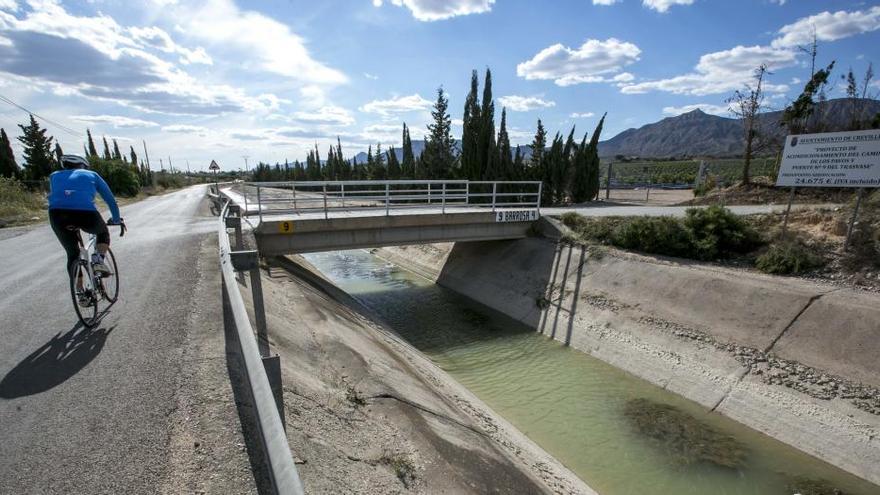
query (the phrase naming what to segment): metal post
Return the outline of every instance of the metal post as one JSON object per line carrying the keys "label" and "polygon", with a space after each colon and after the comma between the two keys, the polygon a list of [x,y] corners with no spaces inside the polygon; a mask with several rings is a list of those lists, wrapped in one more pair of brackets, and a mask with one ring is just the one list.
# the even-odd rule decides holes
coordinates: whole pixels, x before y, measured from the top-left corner
{"label": "metal post", "polygon": [[608,170],[606,184],[606,200],[610,200],[610,186],[612,174],[612,167],[613,163],[611,161],[608,165]]}
{"label": "metal post", "polygon": [[325,220],[328,219],[327,198],[327,187],[325,183],[323,186],[323,205],[325,216]]}
{"label": "metal post", "polygon": [[469,182],[470,181],[466,182],[466,196],[465,200],[466,200],[465,204],[468,205],[469,205],[469,198],[470,200],[469,191]]}
{"label": "metal post", "polygon": [[442,200],[441,198],[442,204],[442,213],[445,214],[446,196],[446,184],[445,181],[442,185]]}
{"label": "metal post", "polygon": [[345,205],[345,187],[344,183],[342,184],[341,185],[341,197],[342,197],[341,201],[341,205],[344,209]]}
{"label": "metal post", "polygon": [[431,194],[432,190],[432,185],[429,181],[428,186],[428,204],[430,205],[432,202]]}
{"label": "metal post", "polygon": [[792,187],[791,190],[787,207],[784,217],[784,222],[782,230],[782,239],[784,240],[787,231],[787,227],[789,216],[795,193],[795,187]]}
{"label": "metal post", "polygon": [[296,212],[297,208],[296,191],[295,186],[296,188],[295,182],[293,182],[292,185],[293,206],[294,212]]}
{"label": "metal post", "polygon": [[264,302],[261,284],[259,261],[259,257],[257,251],[234,251],[229,254],[235,271],[248,271],[250,275],[257,337],[260,354],[263,357],[269,357],[269,346]]}
{"label": "metal post", "polygon": [[497,186],[497,182],[493,182],[492,185],[493,185],[492,192],[492,212],[495,212],[496,208],[496,202]]}
{"label": "metal post", "polygon": [[257,186],[258,211],[260,223],[262,223],[263,219],[262,214],[261,191],[261,190],[260,186]]}
{"label": "metal post", "polygon": [[542,191],[543,181],[542,181],[538,183],[538,193],[536,201],[536,206],[537,212],[540,216],[540,211],[542,196]]}
{"label": "metal post", "polygon": [[243,248],[243,240],[241,222],[241,218],[237,217],[227,216],[225,220],[227,228],[234,228],[235,234],[235,250],[240,252]]}
{"label": "metal post", "polygon": [[847,251],[849,246],[854,227],[860,207],[860,204],[863,198],[864,188],[859,188],[855,208],[848,227],[847,234],[844,246],[844,251]]}
{"label": "metal post", "polygon": [[648,183],[646,187],[646,204],[649,200],[650,188],[650,183]]}
{"label": "metal post", "polygon": [[246,216],[249,214],[248,205],[247,190],[247,186],[243,184],[242,189],[242,190],[244,198],[244,216]]}
{"label": "metal post", "polygon": [[385,187],[385,200],[386,212],[386,216],[390,215],[390,183],[386,182]]}

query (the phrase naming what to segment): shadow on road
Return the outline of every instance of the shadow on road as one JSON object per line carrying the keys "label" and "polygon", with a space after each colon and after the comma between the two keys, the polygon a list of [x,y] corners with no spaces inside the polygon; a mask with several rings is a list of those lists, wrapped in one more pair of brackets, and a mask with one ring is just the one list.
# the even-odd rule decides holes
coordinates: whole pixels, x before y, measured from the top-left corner
{"label": "shadow on road", "polygon": [[42,393],[68,380],[92,361],[102,350],[108,336],[114,328],[86,328],[78,324],[62,335],[58,334],[23,360],[0,381],[0,398],[10,399]]}

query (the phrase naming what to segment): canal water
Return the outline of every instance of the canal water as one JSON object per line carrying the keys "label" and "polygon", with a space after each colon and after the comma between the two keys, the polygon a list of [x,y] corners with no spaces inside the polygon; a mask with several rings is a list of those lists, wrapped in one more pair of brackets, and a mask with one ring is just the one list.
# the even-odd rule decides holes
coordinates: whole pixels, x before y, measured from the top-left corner
{"label": "canal water", "polygon": [[516,322],[384,261],[364,250],[305,255],[309,261],[342,288],[380,315],[400,335],[594,488],[603,495],[645,494],[666,495],[758,495],[827,494],[870,495],[880,493],[880,488],[728,419],[607,364],[543,336]]}

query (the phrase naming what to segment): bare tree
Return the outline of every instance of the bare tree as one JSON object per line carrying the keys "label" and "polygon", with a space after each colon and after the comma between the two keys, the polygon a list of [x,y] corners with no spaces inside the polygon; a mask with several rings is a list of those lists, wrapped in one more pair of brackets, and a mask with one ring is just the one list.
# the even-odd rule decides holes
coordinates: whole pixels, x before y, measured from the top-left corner
{"label": "bare tree", "polygon": [[800,51],[807,54],[811,59],[811,80],[815,73],[815,67],[818,50],[818,42],[817,33],[815,25],[811,25],[811,36],[812,40],[809,45],[800,45],[796,48]]}
{"label": "bare tree", "polygon": [[766,134],[763,132],[760,114],[765,110],[763,85],[764,77],[771,74],[768,69],[766,64],[762,64],[754,70],[753,82],[745,84],[743,90],[737,90],[732,97],[727,100],[729,111],[741,121],[743,127],[744,147],[744,161],[742,175],[742,183],[747,185],[751,183],[750,169],[752,158],[769,144]]}

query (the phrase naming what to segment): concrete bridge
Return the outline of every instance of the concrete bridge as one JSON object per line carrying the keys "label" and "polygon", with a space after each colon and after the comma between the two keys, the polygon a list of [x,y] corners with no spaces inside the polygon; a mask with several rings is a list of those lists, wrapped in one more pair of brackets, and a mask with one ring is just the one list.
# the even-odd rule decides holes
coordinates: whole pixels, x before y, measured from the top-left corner
{"label": "concrete bridge", "polygon": [[324,251],[443,242],[457,242],[518,239],[527,236],[531,226],[540,216],[541,183],[524,181],[492,182],[480,181],[325,181],[313,182],[242,183],[233,187],[223,188],[222,192],[240,207],[243,216],[256,217],[260,220],[254,231],[260,253],[266,256]]}

